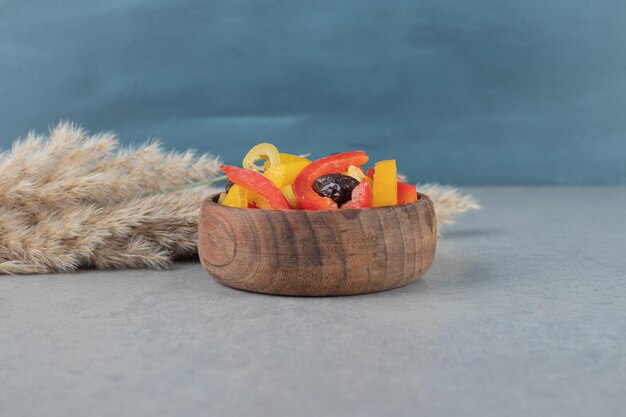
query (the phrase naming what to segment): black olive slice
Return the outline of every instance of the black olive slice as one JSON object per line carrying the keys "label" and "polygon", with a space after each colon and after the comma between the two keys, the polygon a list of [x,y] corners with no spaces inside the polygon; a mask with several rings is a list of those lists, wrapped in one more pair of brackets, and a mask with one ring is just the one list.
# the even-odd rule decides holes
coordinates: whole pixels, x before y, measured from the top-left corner
{"label": "black olive slice", "polygon": [[337,173],[333,174],[328,174],[320,176],[314,181],[313,188],[316,193],[321,196],[331,198],[339,207],[351,199],[352,190],[359,184],[359,181],[352,177],[342,174]]}

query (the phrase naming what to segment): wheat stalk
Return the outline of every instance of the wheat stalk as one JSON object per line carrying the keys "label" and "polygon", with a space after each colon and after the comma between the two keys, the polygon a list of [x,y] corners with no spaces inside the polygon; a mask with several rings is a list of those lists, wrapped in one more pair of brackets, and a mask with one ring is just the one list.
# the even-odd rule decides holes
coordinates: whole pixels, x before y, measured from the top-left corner
{"label": "wheat stalk", "polygon": [[[201,202],[208,194],[217,191],[210,186],[224,177],[218,176],[219,159],[207,155],[195,156],[193,152],[165,152],[157,141],[142,146],[121,148],[116,134],[111,133],[91,134],[74,124],[61,122],[46,136],[29,133],[25,139],[16,141],[10,150],[0,154],[0,274],[24,274],[73,271],[81,267],[110,268],[167,268],[176,257],[196,254],[198,215]],[[434,202],[439,223],[448,225],[459,213],[480,207],[471,197],[462,195],[455,189],[434,184],[418,186],[419,191],[430,196]]]}

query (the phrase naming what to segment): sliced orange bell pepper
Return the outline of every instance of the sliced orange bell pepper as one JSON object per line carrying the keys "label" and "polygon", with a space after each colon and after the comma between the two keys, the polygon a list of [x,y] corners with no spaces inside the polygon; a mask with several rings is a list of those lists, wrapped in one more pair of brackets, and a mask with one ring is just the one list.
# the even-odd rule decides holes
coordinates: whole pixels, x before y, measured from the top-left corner
{"label": "sliced orange bell pepper", "polygon": [[294,182],[294,191],[303,209],[338,209],[337,205],[332,199],[318,195],[312,188],[313,182],[319,177],[326,174],[335,173],[341,173],[346,171],[350,165],[360,166],[366,163],[369,159],[364,151],[353,151],[333,154],[319,159],[304,167]]}
{"label": "sliced orange bell pepper", "polygon": [[230,181],[237,185],[261,195],[266,199],[271,208],[278,209],[291,209],[291,207],[280,190],[267,178],[258,172],[251,170],[228,165],[221,165],[220,167],[225,173]]}

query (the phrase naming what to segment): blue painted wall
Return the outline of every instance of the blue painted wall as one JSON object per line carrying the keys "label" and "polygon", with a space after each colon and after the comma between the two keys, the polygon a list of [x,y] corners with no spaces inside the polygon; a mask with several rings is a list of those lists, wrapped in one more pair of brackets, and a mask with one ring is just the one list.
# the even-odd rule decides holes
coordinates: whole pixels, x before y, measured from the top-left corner
{"label": "blue painted wall", "polygon": [[74,0],[52,1],[0,0],[0,147],[7,147],[12,139],[33,128],[43,130],[61,118],[74,120],[93,130],[117,130],[125,141],[162,137],[168,146],[214,151],[234,163],[257,140],[271,140],[288,151],[319,154],[356,148],[366,149],[376,159],[398,157],[401,170],[417,181],[434,180],[459,184],[626,184],[626,1],[544,0],[413,0],[377,1],[355,0],[276,1],[258,0]]}

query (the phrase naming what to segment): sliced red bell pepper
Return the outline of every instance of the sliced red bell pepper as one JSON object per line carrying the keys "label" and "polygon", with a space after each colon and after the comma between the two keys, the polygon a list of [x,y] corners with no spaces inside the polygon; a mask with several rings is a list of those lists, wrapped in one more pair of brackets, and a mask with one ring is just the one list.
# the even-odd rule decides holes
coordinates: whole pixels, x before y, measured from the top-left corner
{"label": "sliced red bell pepper", "polygon": [[408,184],[398,180],[397,187],[397,204],[403,204],[417,201],[417,193],[415,185]]}
{"label": "sliced red bell pepper", "polygon": [[353,190],[351,194],[351,200],[345,203],[341,207],[341,209],[348,208],[366,208],[372,206],[372,190],[367,178],[363,178],[359,184]]}
{"label": "sliced red bell pepper", "polygon": [[369,167],[367,171],[367,175],[370,179],[374,180],[375,173],[375,169],[373,167]]}
{"label": "sliced red bell pepper", "polygon": [[364,151],[353,151],[333,154],[319,159],[304,167],[294,182],[294,191],[303,209],[338,209],[337,205],[332,199],[318,195],[312,188],[315,179],[323,175],[333,173],[342,173],[346,171],[350,165],[360,166],[366,163],[369,159]]}
{"label": "sliced red bell pepper", "polygon": [[230,181],[242,187],[255,192],[259,194],[265,198],[270,206],[275,209],[291,209],[291,207],[282,193],[268,178],[264,177],[261,173],[251,170],[228,165],[221,165],[220,167],[227,176]]}

